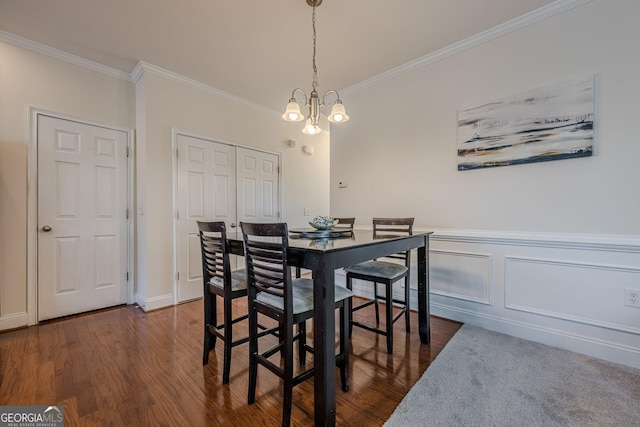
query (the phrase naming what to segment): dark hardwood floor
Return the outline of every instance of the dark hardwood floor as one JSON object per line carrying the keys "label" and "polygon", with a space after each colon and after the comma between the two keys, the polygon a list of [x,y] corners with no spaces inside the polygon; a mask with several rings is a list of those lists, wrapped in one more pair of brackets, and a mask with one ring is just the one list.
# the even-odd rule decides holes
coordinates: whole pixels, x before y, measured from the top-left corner
{"label": "dark hardwood floor", "polygon": [[[133,306],[124,306],[47,322],[33,327],[0,333],[0,405],[63,405],[66,426],[273,426],[281,425],[281,381],[265,369],[259,369],[256,403],[247,406],[247,344],[234,348],[230,384],[222,386],[222,343],[218,343],[206,366],[202,365],[203,308],[200,300],[147,313]],[[381,426],[462,324],[433,316],[431,345],[420,345],[417,329],[417,314],[412,312],[412,333],[405,334],[403,321],[395,323],[393,356],[385,354],[385,338],[355,327],[351,345],[350,368],[351,388],[347,394],[341,391],[337,374],[337,424],[344,426]],[[313,425],[313,379],[294,387],[292,425]],[[355,313],[357,318],[373,317],[373,312],[366,309]],[[235,302],[234,310],[246,311],[246,301]],[[237,334],[244,333],[245,324],[237,324]],[[314,360],[310,354],[307,365]]]}

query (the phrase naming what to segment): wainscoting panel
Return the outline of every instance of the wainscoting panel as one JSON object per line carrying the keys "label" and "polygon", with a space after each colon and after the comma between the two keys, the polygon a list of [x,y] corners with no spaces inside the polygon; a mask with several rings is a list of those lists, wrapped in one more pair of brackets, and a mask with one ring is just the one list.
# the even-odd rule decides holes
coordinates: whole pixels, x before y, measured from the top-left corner
{"label": "wainscoting panel", "polygon": [[[448,318],[503,333],[635,367],[640,369],[640,308],[624,306],[624,288],[640,290],[640,236],[568,235],[541,233],[515,233],[500,231],[449,230],[423,230],[433,232],[430,239],[430,306],[432,315]],[[411,307],[417,309],[415,261],[412,270]],[[371,286],[360,286],[354,282],[354,293],[371,295]],[[337,284],[345,284],[344,272],[338,270],[336,277]],[[393,290],[400,295],[400,286]]]}
{"label": "wainscoting panel", "polygon": [[430,285],[431,293],[486,304],[491,304],[491,256],[486,254],[475,254],[456,251],[430,250]]}
{"label": "wainscoting panel", "polygon": [[624,289],[636,287],[640,284],[640,269],[621,266],[591,264],[541,259],[506,257],[505,288],[505,307],[508,308],[611,329],[640,334],[639,309],[624,306]]}

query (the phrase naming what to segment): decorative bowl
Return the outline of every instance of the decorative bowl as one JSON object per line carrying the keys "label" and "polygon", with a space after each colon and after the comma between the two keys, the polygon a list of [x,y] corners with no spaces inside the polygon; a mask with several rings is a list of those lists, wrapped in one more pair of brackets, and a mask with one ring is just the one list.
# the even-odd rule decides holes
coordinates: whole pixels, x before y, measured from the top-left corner
{"label": "decorative bowl", "polygon": [[338,223],[338,221],[331,217],[323,216],[315,216],[309,224],[314,228],[318,230],[328,230]]}

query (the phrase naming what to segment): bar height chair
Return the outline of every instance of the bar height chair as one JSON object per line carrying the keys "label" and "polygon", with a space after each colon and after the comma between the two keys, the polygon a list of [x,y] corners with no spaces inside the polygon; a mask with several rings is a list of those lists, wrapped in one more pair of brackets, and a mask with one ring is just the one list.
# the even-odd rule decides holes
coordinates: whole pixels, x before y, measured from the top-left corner
{"label": "bar height chair", "polygon": [[[313,348],[306,344],[306,332],[305,321],[313,317],[313,280],[308,278],[292,278],[290,266],[287,261],[289,244],[287,223],[276,223],[262,224],[241,222],[247,269],[249,313],[249,374],[248,403],[252,404],[255,400],[258,365],[262,365],[281,378],[284,382],[282,426],[289,426],[292,406],[292,387],[314,376],[314,368],[303,370],[294,376],[294,341],[298,341],[300,367],[305,366],[305,355],[307,351],[313,353]],[[343,287],[335,287],[335,308],[340,308],[340,328],[339,353],[336,357],[336,364],[340,369],[342,389],[346,392],[349,388],[348,367],[348,316],[344,309],[353,293]],[[281,338],[278,344],[261,352],[258,347],[258,313],[279,322]],[[281,353],[282,363],[275,363],[269,359],[277,353]],[[298,333],[294,335],[294,324],[298,324]]]}
{"label": "bar height chair", "polygon": [[[221,221],[217,222],[203,222],[197,221],[201,246],[204,290],[204,327],[203,365],[208,364],[210,351],[215,349],[216,339],[219,338],[224,342],[223,384],[227,384],[229,380],[232,348],[250,341],[248,336],[233,340],[233,325],[248,318],[248,314],[243,315],[233,318],[232,305],[233,300],[247,296],[247,284],[244,269],[231,272],[225,223]],[[223,323],[217,324],[217,297],[222,298],[223,306]],[[269,333],[277,335],[277,329],[268,329],[261,327],[263,335]]]}
{"label": "bar height chair", "polygon": [[338,221],[334,227],[339,229],[342,228],[348,228],[352,229],[354,225],[355,221],[355,217],[347,217],[349,218],[344,217],[340,218],[338,217],[333,218]]}
{"label": "bar height chair", "polygon": [[[408,251],[365,262],[345,268],[346,276],[346,286],[351,291],[353,286],[353,278],[373,283],[373,298],[349,310],[349,336],[351,336],[353,325],[386,336],[387,354],[393,354],[393,324],[404,314],[406,331],[410,332],[409,302],[410,298],[409,274],[410,268],[410,251]],[[374,238],[384,234],[401,235],[412,235],[414,218],[373,218],[373,232]],[[353,321],[353,312],[360,310],[371,305],[375,305],[376,328],[358,321]],[[404,278],[404,300],[394,298],[393,291],[393,284]],[[386,324],[384,329],[379,328],[380,319],[378,303],[382,299],[385,303]],[[378,291],[378,284],[383,284],[385,288],[385,295],[380,295]],[[394,317],[394,305],[401,309]],[[402,264],[397,262],[393,260],[401,260]]]}

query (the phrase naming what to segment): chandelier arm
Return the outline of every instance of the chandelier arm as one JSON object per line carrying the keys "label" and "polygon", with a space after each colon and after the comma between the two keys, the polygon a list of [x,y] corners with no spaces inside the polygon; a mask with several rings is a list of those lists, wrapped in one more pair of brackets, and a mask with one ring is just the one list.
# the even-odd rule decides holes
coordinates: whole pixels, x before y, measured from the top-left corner
{"label": "chandelier arm", "polygon": [[329,105],[326,101],[326,97],[332,93],[335,93],[336,96],[338,101],[342,101],[340,99],[339,93],[335,90],[328,90],[323,94],[321,106],[325,106]]}
{"label": "chandelier arm", "polygon": [[307,106],[309,102],[308,103],[308,98],[306,93],[303,89],[299,88],[295,88],[292,92],[291,99],[296,100],[294,101],[298,102],[296,98],[295,99],[295,94],[296,92],[300,92],[303,94],[304,98],[304,103],[301,105],[306,106]]}

